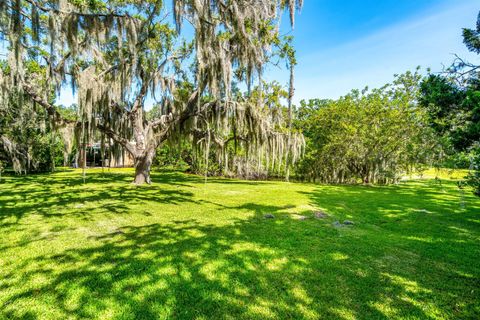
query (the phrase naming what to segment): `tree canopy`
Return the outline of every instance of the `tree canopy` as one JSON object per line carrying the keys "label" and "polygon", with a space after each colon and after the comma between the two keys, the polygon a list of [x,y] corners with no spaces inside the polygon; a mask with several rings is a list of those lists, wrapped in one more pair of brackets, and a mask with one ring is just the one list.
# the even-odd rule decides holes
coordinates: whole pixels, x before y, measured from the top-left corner
{"label": "tree canopy", "polygon": [[396,77],[394,82],[380,89],[355,91],[337,100],[320,100],[302,101],[298,125],[304,128],[307,141],[307,154],[300,164],[300,173],[304,179],[333,183],[353,183],[361,181],[367,183],[388,183],[397,181],[405,172],[409,172],[421,165],[431,163],[436,145],[431,131],[426,124],[426,112],[416,104],[419,93],[419,82],[421,78],[419,73],[408,72]]}
{"label": "tree canopy", "polygon": [[[289,10],[292,27],[296,8],[301,8],[302,1],[289,0],[237,1],[209,0],[175,0],[171,7],[160,0],[136,1],[87,1],[9,0],[0,4],[1,35],[8,43],[8,66],[0,73],[1,87],[0,103],[5,109],[13,93],[25,101],[43,107],[57,127],[63,128],[69,126],[77,132],[77,144],[81,147],[102,135],[102,142],[107,140],[119,145],[130,153],[135,161],[136,172],[135,183],[150,182],[149,171],[156,147],[168,140],[189,139],[203,156],[206,167],[212,141],[222,154],[226,144],[230,142],[241,147],[249,158],[261,157],[257,160],[263,167],[267,155],[274,160],[288,159],[288,165],[297,158],[303,141],[299,135],[289,130],[281,130],[272,122],[271,109],[263,103],[262,72],[265,65],[274,59],[287,59],[292,70],[295,60],[289,37],[282,37],[278,31],[282,10]],[[78,97],[78,118],[74,121],[64,121],[53,102],[52,95],[58,94],[65,84],[69,84]],[[151,96],[162,105],[156,119],[147,119],[145,115],[145,99]],[[245,84],[248,89],[246,96],[232,94],[232,80]],[[181,31],[186,22],[194,29],[191,39],[181,37]],[[259,99],[252,99],[251,86],[258,79]],[[32,61],[40,66],[35,72],[28,72],[25,66]],[[290,83],[290,101],[293,94],[293,72]],[[279,127],[288,127],[286,122]]]}

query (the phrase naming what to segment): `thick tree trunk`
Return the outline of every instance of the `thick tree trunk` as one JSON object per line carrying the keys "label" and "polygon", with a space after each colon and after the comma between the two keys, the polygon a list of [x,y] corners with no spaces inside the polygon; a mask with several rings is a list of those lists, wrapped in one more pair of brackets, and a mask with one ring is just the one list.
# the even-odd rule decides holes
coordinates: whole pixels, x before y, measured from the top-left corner
{"label": "thick tree trunk", "polygon": [[151,180],[150,175],[151,166],[155,150],[151,151],[149,151],[144,153],[140,156],[135,158],[135,177],[133,183],[137,185],[141,185],[147,183],[147,184],[151,184]]}

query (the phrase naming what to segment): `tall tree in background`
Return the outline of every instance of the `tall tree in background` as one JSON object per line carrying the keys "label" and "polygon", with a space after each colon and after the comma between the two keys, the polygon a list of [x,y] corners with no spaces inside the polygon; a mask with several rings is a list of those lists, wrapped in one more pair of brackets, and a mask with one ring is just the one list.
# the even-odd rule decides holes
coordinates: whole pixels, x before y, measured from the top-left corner
{"label": "tall tree in background", "polygon": [[[420,105],[424,107],[428,112],[431,126],[443,140],[444,147],[448,154],[452,155],[461,152],[469,152],[480,139],[480,65],[465,60],[457,56],[453,64],[442,74],[432,74],[423,80],[421,87]],[[476,29],[463,28],[463,40],[468,49],[476,54],[480,54],[480,15],[479,13]]]}
{"label": "tall tree in background", "polygon": [[[442,139],[444,149],[449,156],[461,165],[475,170],[469,176],[470,183],[475,189],[475,194],[480,194],[480,75],[480,63],[466,61],[457,55],[454,62],[442,75],[431,75],[422,82],[420,104],[428,111],[430,124]],[[463,28],[463,41],[469,51],[480,55],[480,12],[474,29]]]}
{"label": "tall tree in background", "polygon": [[[274,160],[283,157],[297,158],[303,142],[300,135],[280,131],[271,122],[270,110],[261,104],[262,99],[241,99],[231,94],[232,78],[244,82],[249,89],[255,78],[260,80],[264,65],[269,62],[273,54],[281,54],[285,44],[279,33],[280,16],[283,9],[289,10],[293,27],[295,9],[301,7],[302,1],[291,0],[233,1],[211,0],[174,0],[172,11],[160,0],[128,1],[107,0],[103,1],[31,0],[6,0],[0,4],[0,33],[9,43],[8,69],[0,73],[0,104],[7,105],[12,92],[33,104],[43,107],[58,127],[75,126],[83,145],[98,133],[126,149],[134,158],[136,172],[134,182],[138,184],[150,183],[150,168],[156,147],[169,139],[188,139],[204,153],[206,167],[212,141],[231,138],[248,151],[251,157],[260,157],[259,163],[264,163],[267,155]],[[58,94],[65,83],[69,83],[78,96],[79,115],[77,123],[72,124],[62,119],[49,96],[52,90]],[[145,99],[152,96],[161,103],[161,111],[154,120],[145,117]],[[181,41],[179,34],[185,21],[193,26],[194,34],[192,41]],[[32,74],[24,72],[26,60],[36,60],[46,72]],[[178,85],[187,82],[193,83],[189,91],[179,94]]]}
{"label": "tall tree in background", "polygon": [[455,82],[443,75],[435,74],[431,74],[421,81],[419,103],[428,113],[428,121],[430,125],[441,139],[445,152],[449,155],[467,150],[471,144],[471,140],[465,135],[468,129],[470,114],[470,106],[465,101],[467,96],[467,92]]}
{"label": "tall tree in background", "polygon": [[[467,95],[466,102],[471,108],[471,124],[468,133],[471,138],[475,141],[472,147],[474,149],[472,162],[474,171],[469,176],[469,182],[474,188],[474,193],[480,197],[480,64],[468,63],[461,61],[454,70],[454,71],[463,73],[461,75],[467,75]],[[479,11],[475,29],[463,28],[463,40],[465,44],[470,51],[480,55],[480,13]]]}
{"label": "tall tree in background", "polygon": [[[421,88],[420,104],[428,111],[430,125],[443,140],[443,149],[450,158],[456,160],[460,165],[474,169],[474,173],[470,174],[470,182],[476,189],[475,193],[480,194],[480,116],[480,64],[467,61],[457,55],[453,64],[442,74],[429,76],[422,81]],[[463,28],[463,41],[469,51],[480,55],[480,13],[479,13],[475,29]]]}

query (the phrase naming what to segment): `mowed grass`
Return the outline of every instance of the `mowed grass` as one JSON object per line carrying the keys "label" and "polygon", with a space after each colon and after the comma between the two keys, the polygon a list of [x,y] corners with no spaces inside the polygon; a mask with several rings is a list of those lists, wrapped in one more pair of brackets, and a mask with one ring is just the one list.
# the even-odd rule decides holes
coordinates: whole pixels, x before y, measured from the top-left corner
{"label": "mowed grass", "polygon": [[[84,184],[79,170],[23,177],[7,177],[0,185],[0,318],[47,319],[384,319],[480,319],[480,199],[473,196],[469,190],[458,189],[455,180],[415,180],[388,187],[350,186],[334,186],[278,182],[256,182],[221,179],[209,179],[171,172],[153,174],[154,185],[138,187],[131,185],[132,171],[128,170],[89,170]],[[315,209],[328,213],[328,218],[316,219],[311,216]],[[333,221],[353,220],[354,226],[334,226]],[[275,215],[275,219],[264,219],[266,212]]]}

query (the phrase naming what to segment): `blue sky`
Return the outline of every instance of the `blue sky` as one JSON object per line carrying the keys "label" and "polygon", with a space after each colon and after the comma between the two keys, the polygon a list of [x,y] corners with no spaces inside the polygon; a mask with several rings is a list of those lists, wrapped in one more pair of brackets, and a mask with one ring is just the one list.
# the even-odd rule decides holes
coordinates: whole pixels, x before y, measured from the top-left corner
{"label": "blue sky", "polygon": [[[462,27],[473,27],[480,7],[480,1],[474,0],[304,0],[304,7],[297,17],[294,31],[290,31],[287,16],[283,22],[283,30],[295,36],[294,44],[297,51],[298,65],[296,69],[296,77],[294,102],[298,103],[301,99],[318,98],[337,98],[355,88],[378,87],[391,81],[394,74],[412,70],[419,65],[425,70],[428,66],[434,71],[441,71],[443,66],[451,63],[454,53],[476,62],[479,58],[471,54],[466,50],[462,42],[461,31]],[[276,80],[286,85],[288,78],[288,72],[272,66],[265,71],[265,79]],[[68,105],[73,101],[70,90],[64,90],[58,102]]]}
{"label": "blue sky", "polygon": [[[298,65],[296,70],[295,99],[296,104],[302,99],[317,98],[336,98],[347,93],[353,88],[378,87],[391,81],[394,74],[412,70],[419,65],[425,69],[429,67],[434,71],[442,71],[442,65],[448,65],[452,62],[454,53],[474,61],[479,59],[467,51],[462,42],[461,31],[463,27],[474,27],[480,6],[480,1],[476,0],[351,0],[347,1],[321,0],[305,0],[303,9],[297,17],[295,28],[292,33],[295,37],[295,46],[297,51]],[[268,79],[286,83],[288,74],[274,67],[267,71]]]}

